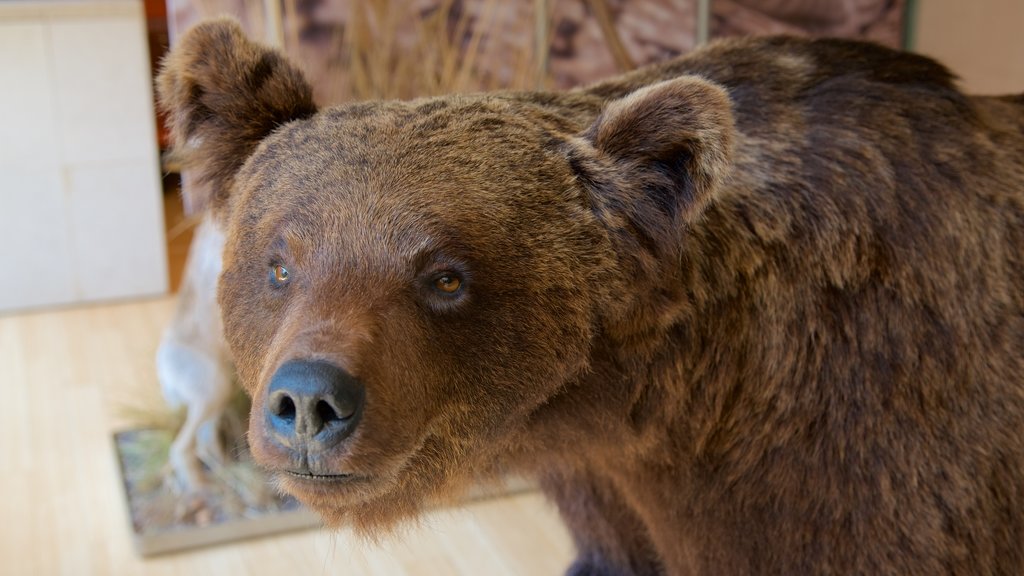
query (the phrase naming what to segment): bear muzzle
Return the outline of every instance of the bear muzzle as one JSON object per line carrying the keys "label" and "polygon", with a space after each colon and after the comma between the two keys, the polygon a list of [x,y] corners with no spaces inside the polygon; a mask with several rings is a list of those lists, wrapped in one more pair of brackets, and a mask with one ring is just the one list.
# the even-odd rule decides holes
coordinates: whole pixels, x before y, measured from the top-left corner
{"label": "bear muzzle", "polygon": [[328,479],[345,476],[318,469],[317,463],[325,461],[327,454],[352,434],[358,425],[365,400],[365,388],[359,380],[340,367],[322,360],[290,360],[279,367],[272,377],[267,388],[262,417],[266,439],[275,445],[276,451],[288,454],[288,460],[296,464],[285,472],[312,479]]}

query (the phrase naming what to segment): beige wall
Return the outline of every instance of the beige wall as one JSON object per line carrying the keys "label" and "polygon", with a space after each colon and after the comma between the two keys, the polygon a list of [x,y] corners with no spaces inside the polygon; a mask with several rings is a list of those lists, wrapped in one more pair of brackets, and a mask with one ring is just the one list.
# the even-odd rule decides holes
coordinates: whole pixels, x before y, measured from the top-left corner
{"label": "beige wall", "polygon": [[138,0],[14,1],[0,1],[0,261],[5,275],[0,285],[0,312],[17,309],[165,293],[167,276],[160,179],[142,6]]}
{"label": "beige wall", "polygon": [[915,50],[940,60],[961,77],[965,90],[974,93],[1024,93],[1024,0],[918,0]]}

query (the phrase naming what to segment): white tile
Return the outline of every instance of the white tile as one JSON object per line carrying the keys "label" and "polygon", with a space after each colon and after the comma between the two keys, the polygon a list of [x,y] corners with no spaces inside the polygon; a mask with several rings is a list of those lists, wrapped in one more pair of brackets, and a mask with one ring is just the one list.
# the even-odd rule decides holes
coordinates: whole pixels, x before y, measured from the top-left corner
{"label": "white tile", "polygon": [[54,166],[60,161],[54,119],[55,109],[52,89],[53,79],[49,63],[46,28],[44,24],[19,21],[0,23],[0,166],[9,165],[22,167],[35,166]]}
{"label": "white tile", "polygon": [[167,292],[167,267],[165,234],[157,169],[155,165],[139,162],[120,162],[102,165],[74,167],[69,172],[69,183],[73,256],[78,294],[82,300],[97,300],[158,294]]}
{"label": "white tile", "polygon": [[0,312],[70,302],[75,295],[67,209],[61,180],[57,171],[7,166],[0,169]]}
{"label": "white tile", "polygon": [[148,53],[141,18],[99,17],[77,20],[54,19],[50,27],[54,58],[58,116],[64,161],[74,165],[115,160],[155,157],[156,143]]}

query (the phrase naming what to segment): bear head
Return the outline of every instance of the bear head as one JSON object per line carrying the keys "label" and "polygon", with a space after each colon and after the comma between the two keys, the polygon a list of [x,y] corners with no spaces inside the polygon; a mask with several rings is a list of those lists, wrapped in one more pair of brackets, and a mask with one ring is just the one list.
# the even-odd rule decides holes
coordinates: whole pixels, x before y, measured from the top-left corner
{"label": "bear head", "polygon": [[[683,232],[712,200],[729,167],[733,129],[729,98],[723,89],[697,77],[684,77],[644,86],[610,99],[591,92],[458,95],[404,102],[359,103],[319,110],[301,73],[275,51],[247,40],[235,22],[215,19],[187,32],[165,63],[157,87],[181,158],[199,175],[204,193],[193,201],[213,211],[227,235],[219,293],[226,335],[244,388],[253,398],[249,440],[255,459],[277,476],[281,487],[323,514],[329,523],[352,522],[367,529],[388,525],[510,461],[502,455],[556,451],[562,429],[598,436],[624,418],[637,391],[593,384],[596,363],[625,353],[643,356],[686,304],[678,285]],[[345,388],[344,393],[308,391],[307,380]]]}

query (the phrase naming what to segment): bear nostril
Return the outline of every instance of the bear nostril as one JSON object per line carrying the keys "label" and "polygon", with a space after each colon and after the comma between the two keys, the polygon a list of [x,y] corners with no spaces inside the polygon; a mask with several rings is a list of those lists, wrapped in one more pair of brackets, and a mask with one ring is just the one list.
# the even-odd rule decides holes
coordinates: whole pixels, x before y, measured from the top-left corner
{"label": "bear nostril", "polygon": [[282,394],[272,408],[273,413],[280,418],[289,422],[294,421],[296,414],[296,407],[294,401],[290,396]]}
{"label": "bear nostril", "polygon": [[351,418],[355,413],[355,409],[343,402],[319,400],[315,406],[315,410],[321,422],[325,424],[329,424],[335,422],[343,422]]}
{"label": "bear nostril", "polygon": [[321,400],[316,405],[316,411],[322,423],[330,423],[336,420],[340,420],[342,419],[330,405],[325,401]]}

